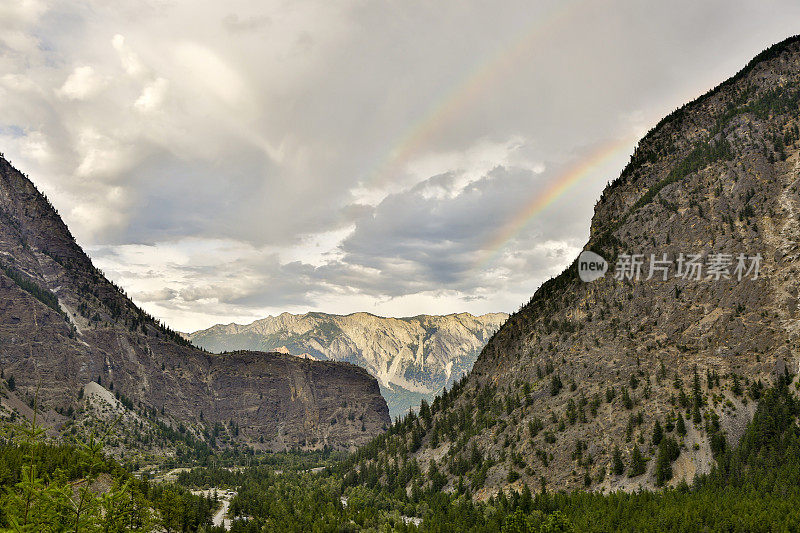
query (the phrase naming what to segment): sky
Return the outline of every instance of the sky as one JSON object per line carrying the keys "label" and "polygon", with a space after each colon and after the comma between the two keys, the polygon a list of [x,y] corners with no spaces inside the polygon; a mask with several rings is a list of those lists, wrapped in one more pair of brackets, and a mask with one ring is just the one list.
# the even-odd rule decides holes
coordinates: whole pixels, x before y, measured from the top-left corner
{"label": "sky", "polygon": [[514,311],[546,280],[570,264],[587,240],[593,208],[604,186],[618,176],[638,141],[660,118],[732,75],[762,49],[800,31],[800,3],[787,1],[464,1],[266,0],[252,1],[0,0],[0,151],[48,196],[95,264],[129,293],[136,303],[177,330],[192,331],[220,323],[243,323],[283,312],[369,312],[385,316]]}

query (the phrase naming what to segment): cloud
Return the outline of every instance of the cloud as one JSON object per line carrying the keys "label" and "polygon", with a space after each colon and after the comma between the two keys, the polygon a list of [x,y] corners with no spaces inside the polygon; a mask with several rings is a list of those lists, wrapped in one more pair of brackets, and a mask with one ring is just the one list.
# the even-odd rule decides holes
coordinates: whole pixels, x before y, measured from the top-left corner
{"label": "cloud", "polygon": [[152,313],[183,329],[286,310],[369,311],[390,314],[431,312],[513,310],[548,276],[558,271],[585,240],[595,198],[628,159],[624,153],[592,173],[503,242],[498,235],[546,185],[599,144],[648,129],[663,115],[731,75],[761,49],[796,31],[800,8],[796,3],[698,2],[581,4],[581,9],[513,0],[497,5],[468,2],[413,3],[304,0],[153,2],[136,4],[24,0],[0,5],[0,149],[48,194],[79,241],[105,270]]}
{"label": "cloud", "polygon": [[24,0],[15,2],[5,2],[0,5],[0,42],[7,52],[16,53],[31,53],[36,49],[38,40],[31,30],[47,10],[46,2],[34,0]]}
{"label": "cloud", "polygon": [[178,292],[170,288],[165,287],[149,291],[140,291],[132,296],[138,301],[147,303],[154,302],[165,302],[173,299],[178,296]]}
{"label": "cloud", "polygon": [[124,35],[117,34],[111,39],[111,44],[118,54],[119,60],[125,72],[128,75],[135,78],[145,74],[147,70],[137,54],[126,44]]}
{"label": "cloud", "polygon": [[[567,213],[534,223],[517,237],[530,245],[523,249],[516,248],[494,261],[488,270],[475,268],[485,242],[501,219],[522,206],[548,184],[548,174],[536,172],[537,168],[497,167],[467,185],[464,176],[456,172],[432,177],[404,191],[393,193],[344,230],[304,240],[289,250],[228,240],[183,240],[173,244],[125,245],[91,252],[103,269],[114,279],[126,286],[140,287],[132,296],[158,316],[203,313],[227,316],[232,313],[252,319],[270,313],[319,307],[322,302],[338,302],[331,311],[343,311],[341,302],[356,302],[380,309],[398,308],[397,302],[422,301],[436,309],[436,300],[444,298],[488,312],[496,307],[492,297],[498,293],[515,294],[511,298],[523,299],[527,292],[571,262],[583,243],[573,236],[581,222]],[[427,195],[432,188],[456,192],[439,195]],[[159,284],[165,284],[170,290],[162,291]]]}
{"label": "cloud", "polygon": [[[342,258],[340,264],[321,267],[316,275],[321,279],[335,279],[345,275],[346,285],[356,287],[375,296],[397,297],[420,291],[453,290],[468,295],[487,287],[487,281],[476,268],[483,252],[484,244],[495,234],[498,223],[520,211],[548,185],[548,178],[535,172],[541,169],[538,165],[534,168],[495,167],[474,182],[455,172],[432,177],[405,191],[388,196],[375,209],[371,217],[364,217],[358,221],[353,232],[344,239],[340,247]],[[576,238],[585,222],[564,211],[557,211],[548,217],[533,222],[517,238],[523,242],[535,243],[533,252],[512,254],[500,267],[517,269],[513,276],[506,276],[491,288],[508,290],[507,284],[524,282],[533,272],[562,267],[573,258],[554,253],[550,248],[557,243],[556,249],[576,250],[580,239]],[[431,190],[445,192],[431,195]]]}
{"label": "cloud", "polygon": [[271,25],[271,19],[267,16],[252,16],[241,18],[236,14],[230,13],[222,19],[222,23],[225,28],[232,33],[247,32],[256,31],[262,29]]}
{"label": "cloud", "polygon": [[141,94],[134,103],[134,107],[141,112],[150,112],[159,108],[162,104],[166,96],[169,84],[168,80],[159,77],[144,87]]}
{"label": "cloud", "polygon": [[66,99],[77,100],[84,100],[93,96],[102,88],[105,82],[101,77],[97,76],[93,68],[89,65],[85,66],[76,67],[65,81],[61,88],[56,91],[59,96]]}
{"label": "cloud", "polygon": [[190,42],[181,42],[175,48],[174,53],[175,57],[174,64],[180,66],[181,72],[195,89],[201,91],[205,97],[216,97],[224,105],[234,107],[242,104],[249,96],[249,91],[244,80],[238,72],[222,58],[211,49],[198,43]]}
{"label": "cloud", "polygon": [[80,162],[75,171],[76,177],[117,177],[121,175],[129,164],[129,158],[126,154],[127,150],[117,139],[105,135],[91,128],[86,128],[79,133],[76,140],[76,149]]}

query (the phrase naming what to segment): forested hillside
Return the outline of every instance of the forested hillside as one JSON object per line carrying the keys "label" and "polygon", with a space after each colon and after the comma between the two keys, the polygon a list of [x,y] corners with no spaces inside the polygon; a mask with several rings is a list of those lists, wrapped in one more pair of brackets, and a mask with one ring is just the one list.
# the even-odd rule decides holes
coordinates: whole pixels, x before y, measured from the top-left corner
{"label": "forested hillside", "polygon": [[219,505],[214,498],[197,496],[178,484],[153,484],[136,478],[103,453],[102,441],[94,438],[82,443],[59,443],[48,440],[43,429],[33,421],[5,427],[0,442],[0,526],[3,530],[28,532],[51,531],[102,531],[111,532],[134,531],[139,532],[160,531],[210,531],[212,513]]}
{"label": "forested hillside", "polygon": [[[800,502],[800,427],[797,423],[800,407],[790,377],[780,377],[774,387],[765,390],[738,447],[718,450],[714,468],[691,483],[680,483],[674,488],[657,492],[564,492],[545,485],[523,486],[518,490],[505,490],[483,502],[474,501],[467,482],[459,483],[452,493],[441,492],[445,478],[436,472],[421,474],[412,462],[399,465],[387,464],[355,475],[349,462],[335,463],[321,474],[308,471],[308,465],[300,461],[292,468],[283,463],[253,467],[234,473],[224,468],[196,469],[180,477],[179,482],[189,487],[216,486],[236,487],[238,494],[230,506],[233,515],[249,518],[233,521],[231,532],[284,531],[347,531],[378,530],[443,532],[448,531],[505,532],[509,533],[575,531],[617,532],[706,531],[790,531],[800,527],[800,514],[795,510]],[[674,430],[666,434],[664,442],[677,440]],[[406,480],[414,487],[410,493],[402,489]],[[317,457],[317,464],[331,464],[330,460]],[[662,469],[668,467],[668,461],[658,457]],[[667,453],[671,445],[666,443],[660,449]],[[389,482],[381,482],[385,473]]]}

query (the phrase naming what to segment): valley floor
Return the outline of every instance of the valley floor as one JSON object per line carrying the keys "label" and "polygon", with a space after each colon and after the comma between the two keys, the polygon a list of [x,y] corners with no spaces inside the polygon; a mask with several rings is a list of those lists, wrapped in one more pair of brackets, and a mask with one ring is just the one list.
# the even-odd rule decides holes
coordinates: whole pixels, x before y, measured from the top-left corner
{"label": "valley floor", "polygon": [[[697,477],[693,483],[661,491],[613,492],[560,492],[524,485],[521,490],[501,492],[480,503],[461,482],[450,493],[442,492],[441,473],[413,471],[412,465],[402,465],[399,472],[391,465],[370,467],[369,471],[355,472],[348,457],[328,452],[259,454],[242,457],[215,457],[213,466],[191,466],[166,469],[151,482],[137,479],[113,461],[102,457],[97,443],[81,446],[43,443],[42,434],[30,426],[0,444],[0,527],[34,531],[46,527],[74,528],[76,524],[116,531],[170,530],[245,533],[265,531],[305,532],[310,531],[464,531],[513,533],[567,531],[797,531],[800,527],[800,401],[789,381],[782,380],[774,387],[763,392],[754,417],[736,448],[718,450],[711,473]],[[85,516],[76,521],[74,513],[79,498],[86,498]],[[65,487],[73,487],[71,499]]]}

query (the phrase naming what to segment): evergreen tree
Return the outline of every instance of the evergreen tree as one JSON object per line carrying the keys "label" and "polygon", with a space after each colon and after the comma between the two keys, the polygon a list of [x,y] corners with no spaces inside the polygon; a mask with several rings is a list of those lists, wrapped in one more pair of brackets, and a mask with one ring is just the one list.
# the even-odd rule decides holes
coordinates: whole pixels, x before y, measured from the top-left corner
{"label": "evergreen tree", "polygon": [[615,446],[613,454],[612,470],[615,475],[622,475],[624,471],[624,466],[622,458],[622,454],[619,446]]}
{"label": "evergreen tree", "polygon": [[563,384],[558,374],[553,374],[551,378],[550,391],[551,396],[556,396],[560,391],[563,387]]}
{"label": "evergreen tree", "polygon": [[677,458],[680,453],[680,447],[673,438],[669,437],[662,440],[659,446],[656,464],[656,485],[662,486],[671,479],[673,475],[671,465]]}
{"label": "evergreen tree", "polygon": [[626,409],[632,409],[634,405],[633,402],[632,398],[630,396],[626,387],[622,387],[622,402]]}
{"label": "evergreen tree", "polygon": [[659,420],[657,418],[654,425],[652,440],[653,445],[656,446],[660,443],[663,437],[663,430]]}
{"label": "evergreen tree", "polygon": [[740,381],[738,376],[735,372],[732,375],[732,381],[733,381],[731,390],[734,395],[738,397],[742,395],[742,389]]}
{"label": "evergreen tree", "polygon": [[681,413],[678,413],[678,418],[676,426],[677,433],[682,437],[686,435],[687,432],[685,424],[683,417]]}
{"label": "evergreen tree", "polygon": [[420,416],[425,423],[426,427],[429,427],[431,422],[431,411],[427,402],[424,398],[420,405]]}
{"label": "evergreen tree", "polygon": [[638,476],[642,474],[646,471],[646,464],[645,460],[640,451],[638,446],[634,446],[630,462],[628,474],[629,477],[634,477]]}

